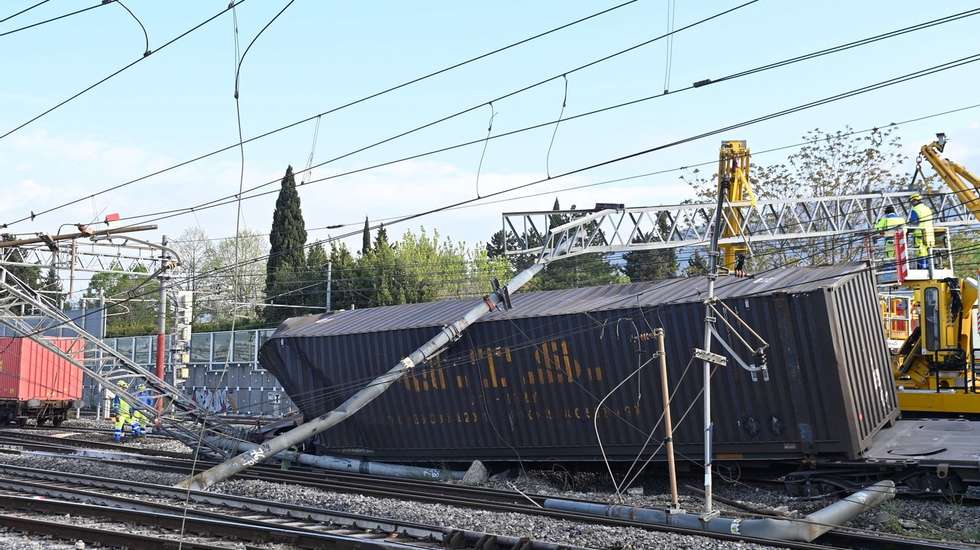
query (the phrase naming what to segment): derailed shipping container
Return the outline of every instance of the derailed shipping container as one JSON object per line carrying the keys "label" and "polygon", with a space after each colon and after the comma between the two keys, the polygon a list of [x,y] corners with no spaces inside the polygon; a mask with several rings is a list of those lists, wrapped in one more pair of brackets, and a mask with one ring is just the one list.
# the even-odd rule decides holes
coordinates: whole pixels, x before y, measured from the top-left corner
{"label": "derailed shipping container", "polygon": [[[664,327],[675,430],[675,448],[683,456],[700,456],[702,446],[701,367],[692,358],[693,348],[702,346],[705,278],[690,279],[515,294],[511,311],[493,313],[466,330],[458,341],[342,424],[316,437],[318,451],[396,461],[473,460],[589,461],[602,459],[593,421],[596,414],[603,447],[610,460],[632,460],[643,450],[651,453],[664,434],[657,427],[651,446],[643,446],[663,412],[658,375],[653,328]],[[862,264],[817,268],[785,268],[750,279],[722,277],[716,293],[768,342],[769,381],[755,381],[729,357],[729,366],[718,369],[712,379],[715,453],[719,459],[793,459],[805,456],[859,458],[881,428],[897,419],[898,409],[872,274]],[[333,408],[368,381],[383,372],[473,305],[474,300],[450,300],[431,303],[383,307],[288,319],[262,348],[259,361],[278,377],[290,397],[309,419]],[[598,402],[643,363],[640,373],[613,393],[598,412]],[[732,343],[735,338],[721,322],[717,330]]]}
{"label": "derailed shipping container", "polygon": [[[0,337],[0,422],[21,421],[28,417],[36,418],[40,421],[52,420],[58,424],[65,419],[68,409],[80,404],[82,393],[82,371],[70,362],[35,341],[25,337]],[[79,338],[46,338],[51,344],[81,360],[85,344]]]}

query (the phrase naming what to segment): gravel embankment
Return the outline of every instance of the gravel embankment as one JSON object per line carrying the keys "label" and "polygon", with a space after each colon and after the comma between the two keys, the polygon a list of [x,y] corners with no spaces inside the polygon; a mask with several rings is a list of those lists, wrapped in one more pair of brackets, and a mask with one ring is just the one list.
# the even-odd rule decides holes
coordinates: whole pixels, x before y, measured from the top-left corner
{"label": "gravel embankment", "polygon": [[[626,529],[585,524],[513,513],[500,513],[434,504],[428,504],[324,491],[308,488],[258,481],[234,480],[220,483],[212,489],[217,492],[287,503],[319,507],[339,511],[392,518],[408,521],[520,537],[528,537],[551,542],[602,549],[627,549],[674,548],[696,550],[710,550],[728,548],[751,550],[762,550],[773,547],[721,541],[703,537],[686,536],[636,529]],[[102,465],[95,462],[54,457],[0,456],[0,461],[20,465],[70,472],[172,485],[183,478],[179,475],[142,470],[135,464],[133,468]]]}
{"label": "gravel embankment", "polygon": [[[199,543],[236,550],[245,548],[245,543],[238,541],[233,541],[207,536],[200,536],[188,533],[181,534],[179,531],[110,521],[100,518],[93,518],[63,514],[57,515],[20,512],[14,512],[9,514],[17,517],[35,519],[67,525],[72,525],[149,536],[160,537],[175,541],[181,540],[188,543]],[[33,535],[12,530],[0,529],[0,549],[74,549],[117,548],[92,543],[80,544],[76,541],[70,542],[50,536]],[[279,544],[249,543],[251,548],[261,548],[267,550],[294,550],[296,546]]]}
{"label": "gravel embankment", "polygon": [[[861,514],[845,526],[911,537],[980,544],[980,506],[959,504],[937,500],[920,500],[900,498],[887,501],[877,509]],[[593,474],[581,474],[573,475],[551,471],[531,471],[528,476],[521,475],[509,480],[504,476],[497,476],[486,483],[487,486],[504,489],[516,488],[526,492],[646,507],[666,507],[671,502],[666,482],[646,479],[643,484],[643,495],[624,494],[618,497],[612,491],[608,476]],[[728,483],[716,478],[715,495],[747,506],[763,514],[786,517],[800,517],[834,503],[834,498],[811,500],[788,497],[782,490],[751,487],[738,483]],[[684,484],[698,484],[700,479],[692,482],[681,479],[680,505],[687,510],[699,510],[702,505],[700,495],[685,488]],[[716,502],[718,510],[735,515],[746,515],[744,510]]]}

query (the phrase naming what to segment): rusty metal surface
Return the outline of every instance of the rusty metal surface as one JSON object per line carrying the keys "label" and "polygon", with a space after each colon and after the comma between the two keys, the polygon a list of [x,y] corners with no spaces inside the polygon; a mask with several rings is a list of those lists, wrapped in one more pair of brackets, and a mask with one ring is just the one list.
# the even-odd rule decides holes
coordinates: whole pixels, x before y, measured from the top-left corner
{"label": "rusty metal surface", "polygon": [[[45,349],[39,344],[27,338],[17,337],[0,337],[0,399],[7,400],[25,401],[34,399],[44,401],[60,401],[81,399],[82,394],[82,371],[68,361]],[[80,340],[73,338],[51,338],[52,342],[61,349],[68,352],[76,352],[78,357],[82,355],[83,344]]]}
{"label": "rusty metal surface", "polygon": [[[655,343],[649,336],[655,327],[665,327],[671,389],[678,388],[671,407],[675,420],[693,407],[674,434],[679,457],[697,457],[701,446],[700,372],[693,367],[681,378],[701,339],[704,311],[699,295],[706,288],[702,278],[658,282],[518,294],[512,311],[496,313],[471,327],[458,342],[356,416],[316,440],[320,450],[394,460],[514,459],[585,461],[601,459],[593,426],[598,401],[641,364],[651,358]],[[857,264],[848,266],[782,269],[757,279],[722,278],[718,294],[769,342],[770,382],[755,381],[730,360],[713,378],[717,454],[720,460],[790,458],[813,454],[855,458],[866,452],[871,436],[898,414],[874,287],[870,273]],[[472,301],[445,301],[436,303],[386,307],[293,319],[281,327],[259,353],[262,364],[279,378],[288,394],[308,418],[325,412],[431,335]],[[614,393],[598,413],[598,426],[607,454],[614,460],[634,460],[662,412],[658,374],[648,366]],[[662,434],[658,428],[646,453],[656,448]],[[723,337],[735,338],[720,326]]]}

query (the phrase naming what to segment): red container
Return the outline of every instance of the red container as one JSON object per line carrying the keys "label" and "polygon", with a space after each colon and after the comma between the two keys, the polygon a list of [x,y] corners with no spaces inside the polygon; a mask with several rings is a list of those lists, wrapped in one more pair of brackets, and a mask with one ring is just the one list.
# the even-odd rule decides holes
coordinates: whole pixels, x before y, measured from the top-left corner
{"label": "red container", "polygon": [[[0,337],[0,400],[10,400],[25,401],[31,400],[52,401],[81,400],[83,373],[78,367],[29,338],[13,337]],[[51,338],[47,340],[63,350],[70,353],[80,361],[84,351],[84,341],[74,338]]]}

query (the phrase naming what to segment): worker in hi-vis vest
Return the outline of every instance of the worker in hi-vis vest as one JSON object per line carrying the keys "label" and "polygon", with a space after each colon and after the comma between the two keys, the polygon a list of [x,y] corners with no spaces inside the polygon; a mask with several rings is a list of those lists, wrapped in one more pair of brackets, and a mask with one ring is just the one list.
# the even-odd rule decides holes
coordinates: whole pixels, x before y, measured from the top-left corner
{"label": "worker in hi-vis vest", "polygon": [[915,238],[918,269],[928,269],[928,259],[935,244],[935,237],[933,223],[934,218],[932,210],[923,202],[920,193],[913,193],[910,198],[912,205],[908,218],[909,229]]}
{"label": "worker in hi-vis vest", "polygon": [[[124,437],[124,431],[126,424],[131,420],[131,406],[118,392],[113,399],[112,408],[112,412],[114,416],[114,440],[121,443]],[[120,390],[126,390],[129,386],[125,381],[121,380],[116,384]]]}
{"label": "worker in hi-vis vest", "polygon": [[884,237],[884,257],[888,260],[894,260],[896,255],[895,242],[894,243],[895,230],[899,227],[905,224],[905,220],[897,214],[893,206],[890,205],[885,207],[883,216],[878,219],[875,225],[875,230]]}

